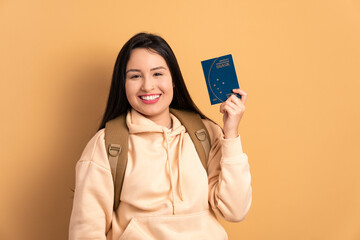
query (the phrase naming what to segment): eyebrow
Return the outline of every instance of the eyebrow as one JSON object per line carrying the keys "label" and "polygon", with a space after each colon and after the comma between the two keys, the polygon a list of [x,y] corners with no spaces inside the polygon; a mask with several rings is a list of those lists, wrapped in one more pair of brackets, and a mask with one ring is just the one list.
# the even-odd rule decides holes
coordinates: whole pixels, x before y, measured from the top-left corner
{"label": "eyebrow", "polygon": [[[162,66],[157,66],[159,67],[156,67],[149,70],[152,71],[162,69],[166,70],[166,68]],[[142,72],[138,69],[128,69],[126,72],[126,73],[131,72]]]}
{"label": "eyebrow", "polygon": [[162,66],[158,66],[160,67],[156,67],[149,70],[152,71],[162,69],[166,70],[166,68]]}
{"label": "eyebrow", "polygon": [[126,73],[131,72],[140,72],[140,70],[136,69],[130,69],[126,71]]}

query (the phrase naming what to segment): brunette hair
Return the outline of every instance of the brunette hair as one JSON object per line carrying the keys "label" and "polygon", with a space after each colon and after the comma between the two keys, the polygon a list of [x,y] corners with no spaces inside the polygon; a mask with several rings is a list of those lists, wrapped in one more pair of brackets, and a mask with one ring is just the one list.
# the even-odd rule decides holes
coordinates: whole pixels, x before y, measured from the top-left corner
{"label": "brunette hair", "polygon": [[138,48],[144,48],[155,52],[164,58],[170,70],[174,87],[174,92],[172,101],[170,105],[170,108],[185,110],[198,113],[203,118],[208,119],[197,107],[191,98],[184,81],[176,58],[172,50],[166,41],[160,36],[148,33],[138,33],[128,40],[119,52],[114,68],[111,86],[106,108],[99,130],[105,127],[105,123],[113,119],[122,114],[126,114],[131,107],[126,97],[125,87],[126,73],[126,67],[132,50]]}

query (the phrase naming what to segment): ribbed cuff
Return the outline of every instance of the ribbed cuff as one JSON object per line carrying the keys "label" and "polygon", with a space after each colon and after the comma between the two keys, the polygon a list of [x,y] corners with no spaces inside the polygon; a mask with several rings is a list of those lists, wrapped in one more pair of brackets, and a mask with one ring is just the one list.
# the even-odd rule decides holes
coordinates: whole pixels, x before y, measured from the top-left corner
{"label": "ribbed cuff", "polygon": [[222,144],[222,155],[223,159],[225,159],[230,158],[228,159],[234,158],[238,158],[239,155],[243,153],[240,136],[239,134],[238,137],[231,139],[224,139],[224,138],[221,140]]}

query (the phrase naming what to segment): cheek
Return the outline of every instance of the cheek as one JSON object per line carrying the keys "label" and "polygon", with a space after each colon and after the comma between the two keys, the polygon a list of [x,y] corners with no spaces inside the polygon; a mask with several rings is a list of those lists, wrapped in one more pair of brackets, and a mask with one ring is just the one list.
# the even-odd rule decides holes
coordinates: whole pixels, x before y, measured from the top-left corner
{"label": "cheek", "polygon": [[165,93],[166,93],[169,98],[170,96],[172,100],[173,96],[173,85],[174,84],[170,83],[171,84],[167,83],[163,85],[162,88]]}
{"label": "cheek", "polygon": [[129,102],[131,102],[131,101],[135,96],[136,98],[135,90],[135,86],[132,85],[135,85],[128,82],[125,82],[125,90],[126,96]]}
{"label": "cheek", "polygon": [[171,85],[169,89],[169,91],[171,94],[171,100],[173,97],[174,93],[172,85]]}
{"label": "cheek", "polygon": [[172,79],[170,79],[172,78],[168,79],[162,83],[162,87],[167,94],[173,96],[173,92],[174,86]]}

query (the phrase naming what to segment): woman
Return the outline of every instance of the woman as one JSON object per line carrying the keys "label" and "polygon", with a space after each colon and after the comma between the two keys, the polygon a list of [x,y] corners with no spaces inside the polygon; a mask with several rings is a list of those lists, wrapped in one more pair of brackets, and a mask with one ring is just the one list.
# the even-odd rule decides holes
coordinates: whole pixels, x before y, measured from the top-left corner
{"label": "woman", "polygon": [[[226,233],[216,218],[215,213],[229,221],[241,221],[246,215],[251,205],[252,193],[250,182],[250,174],[247,156],[243,153],[238,132],[238,126],[244,112],[247,94],[239,89],[233,89],[234,93],[242,95],[241,100],[234,95],[220,105],[220,111],[223,115],[223,130],[203,115],[194,104],[185,86],[176,58],[169,45],[160,36],[144,33],[139,33],[132,37],[122,48],[116,62],[107,106],[100,129],[87,145],[76,167],[76,186],[69,235],[70,239],[133,239],[169,239],[173,240],[204,239],[227,239]],[[114,186],[104,141],[104,124],[122,114],[126,114],[126,123],[129,129],[128,148],[128,160],[122,188],[119,207],[113,211]],[[201,164],[193,143],[181,122],[170,112],[170,108],[192,111],[199,114],[209,133],[211,144],[206,171]]]}

